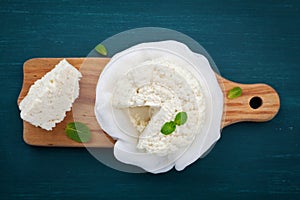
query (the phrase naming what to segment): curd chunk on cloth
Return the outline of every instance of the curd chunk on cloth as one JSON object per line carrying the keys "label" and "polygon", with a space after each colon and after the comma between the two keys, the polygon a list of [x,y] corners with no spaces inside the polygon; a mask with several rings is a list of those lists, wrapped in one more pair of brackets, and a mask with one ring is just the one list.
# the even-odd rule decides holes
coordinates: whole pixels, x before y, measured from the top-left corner
{"label": "curd chunk on cloth", "polygon": [[[203,123],[205,114],[205,103],[199,82],[185,67],[162,58],[157,60],[147,61],[128,71],[121,80],[117,82],[115,87],[112,105],[116,108],[121,109],[128,109],[128,113],[130,120],[139,133],[137,148],[146,152],[156,154],[162,156],[175,152],[180,149],[188,147],[193,141]],[[160,132],[162,127],[167,122],[173,120],[178,112],[186,112],[188,116],[187,123],[181,126],[176,127],[176,129],[171,135],[165,135]]]}
{"label": "curd chunk on cloth", "polygon": [[46,74],[40,79],[35,82],[30,88],[28,93],[22,101],[20,102],[19,106],[21,118],[35,126],[38,126],[46,130],[50,130],[54,127],[65,118],[66,112],[71,110],[72,105],[75,100],[79,95],[79,81],[82,76],[80,72],[73,66],[64,59],[63,58],[52,70]]}

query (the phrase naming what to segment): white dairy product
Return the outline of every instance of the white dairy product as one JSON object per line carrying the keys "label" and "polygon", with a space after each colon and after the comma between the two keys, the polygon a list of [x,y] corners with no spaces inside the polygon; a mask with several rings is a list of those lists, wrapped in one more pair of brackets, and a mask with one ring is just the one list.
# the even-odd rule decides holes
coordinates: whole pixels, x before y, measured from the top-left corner
{"label": "white dairy product", "polygon": [[[172,62],[166,58],[161,58],[144,62],[128,71],[121,80],[117,82],[114,92],[113,101],[113,106],[120,109],[129,109],[128,114],[134,126],[140,133],[138,141],[137,148],[145,151],[163,156],[176,151],[187,146],[192,143],[197,133],[203,122],[205,113],[205,102],[201,90],[201,86],[191,72],[185,67]],[[186,112],[188,116],[187,123],[181,126],[176,128],[175,132],[169,135],[165,135],[160,132],[161,128],[165,123],[174,119],[177,113],[182,111]]]}
{"label": "white dairy product", "polygon": [[[116,140],[114,147],[114,156],[120,162],[140,167],[150,173],[160,173],[168,171],[173,167],[177,170],[182,170],[208,152],[212,146],[220,137],[220,129],[223,110],[223,94],[214,72],[210,66],[209,61],[203,55],[194,53],[184,44],[174,41],[162,41],[138,44],[113,56],[102,72],[97,83],[95,107],[95,115],[103,130]],[[183,125],[176,128],[175,132],[166,136],[157,131],[162,127],[154,124],[161,123],[159,119],[164,118],[168,119],[173,117],[172,108],[176,105],[180,106],[182,111],[189,110],[187,122]],[[115,166],[118,170],[130,172],[122,166]]]}
{"label": "white dairy product", "polygon": [[46,74],[40,79],[35,82],[30,88],[28,93],[25,97],[20,103],[19,108],[21,111],[21,118],[26,121],[34,125],[34,126],[38,126],[46,130],[51,130],[55,125],[63,120],[66,115],[66,112],[71,110],[72,105],[75,100],[79,95],[79,81],[82,76],[80,72],[73,66],[64,59],[63,58],[51,71]]}

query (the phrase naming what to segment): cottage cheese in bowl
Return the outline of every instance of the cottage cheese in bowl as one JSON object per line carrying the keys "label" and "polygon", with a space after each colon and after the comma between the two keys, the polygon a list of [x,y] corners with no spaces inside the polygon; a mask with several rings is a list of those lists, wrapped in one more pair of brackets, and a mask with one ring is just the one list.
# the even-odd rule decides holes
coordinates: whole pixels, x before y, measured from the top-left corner
{"label": "cottage cheese in bowl", "polygon": [[[223,95],[213,72],[204,56],[192,52],[184,44],[174,41],[164,41],[162,42],[144,43],[133,47],[115,55],[107,65],[100,76],[97,87],[96,96],[95,114],[100,125],[105,131],[117,141],[114,147],[114,156],[121,162],[141,167],[145,170],[154,173],[159,173],[167,171],[174,167],[178,170],[183,169],[203,155],[220,137],[220,126],[223,108]],[[161,129],[166,122],[173,120],[178,112],[186,112],[188,118],[185,124],[177,127],[174,132],[168,135],[162,134]]]}

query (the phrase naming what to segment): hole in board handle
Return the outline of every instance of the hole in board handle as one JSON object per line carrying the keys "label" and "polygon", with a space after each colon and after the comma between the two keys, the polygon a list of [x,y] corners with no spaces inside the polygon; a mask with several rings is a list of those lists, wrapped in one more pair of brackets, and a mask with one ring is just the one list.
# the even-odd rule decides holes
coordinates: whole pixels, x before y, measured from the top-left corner
{"label": "hole in board handle", "polygon": [[257,109],[262,106],[263,101],[262,100],[260,97],[256,96],[254,98],[253,96],[250,100],[249,104],[252,109]]}

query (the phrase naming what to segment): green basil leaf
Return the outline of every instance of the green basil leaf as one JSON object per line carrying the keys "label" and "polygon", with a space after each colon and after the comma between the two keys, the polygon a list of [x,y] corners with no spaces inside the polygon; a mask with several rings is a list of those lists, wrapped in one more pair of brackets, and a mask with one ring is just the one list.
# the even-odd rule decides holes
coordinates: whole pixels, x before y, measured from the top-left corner
{"label": "green basil leaf", "polygon": [[95,48],[96,51],[100,54],[104,56],[107,56],[107,51],[106,47],[102,44],[98,44]]}
{"label": "green basil leaf", "polygon": [[75,141],[80,143],[85,142],[86,142],[90,141],[91,137],[91,133],[89,128],[83,123],[79,122],[70,122],[72,123],[68,123],[65,129],[66,135],[71,139]]}
{"label": "green basil leaf", "polygon": [[171,121],[170,122],[166,122],[162,127],[161,129],[161,133],[165,135],[168,135],[175,131],[176,127],[176,126],[175,122]]}
{"label": "green basil leaf", "polygon": [[227,97],[230,99],[233,99],[238,97],[242,95],[242,89],[239,87],[236,87],[232,88],[232,89],[228,91]]}
{"label": "green basil leaf", "polygon": [[176,116],[174,121],[176,125],[180,126],[181,125],[185,124],[188,118],[188,117],[186,112],[179,112]]}

